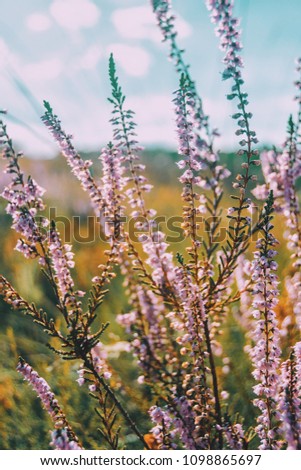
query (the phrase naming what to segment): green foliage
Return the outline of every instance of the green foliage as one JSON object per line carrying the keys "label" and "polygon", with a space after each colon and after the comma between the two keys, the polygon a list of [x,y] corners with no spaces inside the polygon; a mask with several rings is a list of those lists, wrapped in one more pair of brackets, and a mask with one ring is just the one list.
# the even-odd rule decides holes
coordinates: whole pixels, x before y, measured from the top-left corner
{"label": "green foliage", "polygon": [[115,105],[116,103],[120,105],[124,103],[126,97],[123,95],[121,87],[119,84],[119,82],[116,69],[116,65],[115,63],[113,54],[111,52],[109,60],[109,75],[112,91],[112,95],[114,99],[108,98],[108,99],[111,103]]}
{"label": "green foliage", "polygon": [[53,113],[53,110],[49,102],[45,100],[44,99],[43,104],[47,112],[51,114]]}

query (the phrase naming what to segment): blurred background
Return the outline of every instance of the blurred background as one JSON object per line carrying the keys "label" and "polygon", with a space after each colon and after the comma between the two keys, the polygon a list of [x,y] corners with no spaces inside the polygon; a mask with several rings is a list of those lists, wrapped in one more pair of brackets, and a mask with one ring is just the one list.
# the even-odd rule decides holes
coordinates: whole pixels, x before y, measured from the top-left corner
{"label": "blurred background", "polygon": [[[136,111],[140,138],[143,144],[176,148],[172,102],[172,92],[179,86],[172,65],[166,59],[166,45],[161,43],[161,36],[148,0],[26,0],[3,0],[1,4],[0,35],[0,72],[1,106],[10,110],[11,130],[21,147],[33,157],[53,157],[56,149],[39,121],[42,99],[48,100],[64,122],[67,129],[73,132],[79,147],[86,150],[96,150],[111,138],[111,130],[107,120],[110,110],[106,99],[110,92],[107,74],[108,55],[114,52],[122,84],[127,94],[130,106]],[[299,0],[236,0],[236,13],[242,20],[242,36],[244,47],[245,74],[254,116],[254,126],[262,143],[281,143],[284,137],[286,119],[291,107],[293,93],[294,61],[301,53],[301,35],[300,24],[301,4]],[[235,145],[230,118],[233,104],[224,100],[229,85],[220,81],[221,55],[203,0],[174,0],[180,44],[187,50],[187,59],[191,64],[191,73],[197,82],[199,91],[204,100],[205,110],[212,118],[212,123],[222,131],[220,147],[229,150]]]}
{"label": "blurred background", "polygon": [[[177,146],[171,93],[179,86],[172,64],[166,59],[167,49],[161,38],[148,0],[46,0],[42,2],[35,0],[3,0],[1,4],[0,35],[0,107],[8,109],[8,130],[17,148],[27,152],[22,162],[24,171],[32,175],[46,190],[47,207],[55,207],[58,218],[63,215],[71,219],[71,238],[76,256],[76,279],[79,289],[87,290],[92,277],[98,274],[98,266],[104,259],[105,244],[96,239],[81,244],[73,240],[74,216],[79,216],[80,231],[83,237],[89,233],[88,218],[91,212],[88,200],[73,177],[40,120],[43,99],[48,100],[61,119],[66,130],[73,133],[76,146],[85,158],[93,158],[100,175],[97,159],[101,146],[111,139],[110,106],[107,101],[110,91],[107,71],[109,53],[114,53],[122,86],[128,98],[128,106],[135,110],[139,140],[147,147],[142,157],[147,166],[147,175],[156,188],[150,195],[151,206],[167,217],[179,214],[181,206],[176,151]],[[47,339],[37,326],[0,303],[0,449],[41,449],[49,447],[51,425],[38,400],[15,371],[18,355],[22,355],[50,382],[86,448],[104,447],[97,430],[98,422],[86,390],[77,386],[77,365],[55,358],[46,346]],[[253,115],[253,125],[262,146],[280,145],[285,138],[286,123],[289,113],[295,112],[293,81],[297,78],[294,72],[294,59],[301,54],[300,2],[296,0],[237,0],[235,13],[242,18],[245,74]],[[200,0],[174,0],[180,43],[187,51],[186,56],[204,102],[205,111],[210,114],[212,124],[221,130],[219,142],[223,161],[235,175],[240,164],[232,152],[237,148],[231,117],[233,103],[225,99],[229,84],[221,82],[221,55],[206,8]],[[103,340],[108,350],[110,361],[115,372],[113,376],[121,398],[146,433],[151,427],[146,411],[153,400],[148,387],[136,384],[140,372],[124,345],[126,336],[115,320],[116,315],[129,309],[122,289],[122,280],[119,275],[112,284],[101,311],[99,321],[110,321],[111,325]],[[5,203],[0,201],[0,272],[10,280],[24,297],[45,308],[60,326],[60,319],[55,313],[55,299],[35,262],[26,262],[14,249],[18,236],[10,230],[11,220],[5,213]],[[218,371],[224,378],[223,387],[231,394],[232,410],[244,416],[247,425],[254,419],[251,371],[247,356],[243,351],[243,333],[230,315],[227,332],[222,341],[228,357],[235,357],[237,361],[227,363],[227,373],[223,362],[218,363]],[[123,436],[125,445],[133,449],[139,445],[129,430],[125,430]],[[278,261],[282,272],[288,275],[285,241]],[[281,222],[276,224],[276,237],[283,241]],[[0,181],[1,192],[9,178],[1,172]],[[278,308],[280,319],[287,307],[284,300]],[[230,181],[226,186],[226,202],[231,188]],[[184,245],[176,244],[174,251],[181,251]],[[233,306],[234,314],[239,307]]]}

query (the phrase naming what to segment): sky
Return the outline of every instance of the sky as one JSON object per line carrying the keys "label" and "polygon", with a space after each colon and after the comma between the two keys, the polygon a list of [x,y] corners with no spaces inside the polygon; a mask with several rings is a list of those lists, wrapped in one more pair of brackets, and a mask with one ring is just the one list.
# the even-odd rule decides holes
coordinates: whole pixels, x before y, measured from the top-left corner
{"label": "sky", "polygon": [[[109,123],[111,107],[107,100],[110,90],[107,70],[109,53],[114,52],[121,84],[128,100],[128,106],[136,112],[139,140],[147,147],[160,147],[173,149],[177,147],[172,99],[172,93],[178,86],[178,79],[172,64],[167,58],[167,45],[163,42],[148,0],[1,0],[0,35],[0,107],[10,111],[7,117],[11,138],[30,156],[48,158],[56,155],[57,149],[40,120],[43,99],[48,100],[62,121],[65,130],[74,135],[76,147],[81,150],[98,150],[112,138],[112,130]],[[297,79],[294,61],[301,53],[301,0],[236,0],[235,12],[241,19],[245,79],[253,118],[253,126],[261,143],[279,145],[283,142],[288,114],[296,112],[293,81]],[[222,55],[203,0],[173,0],[172,4],[177,17],[180,44],[186,51],[186,57],[191,66],[191,72],[204,103],[205,112],[210,115],[212,125],[220,130],[219,148],[223,150],[237,149],[237,139],[234,134],[234,124],[230,117],[234,110],[234,104],[226,100],[225,96],[229,90],[229,81],[221,82]]]}

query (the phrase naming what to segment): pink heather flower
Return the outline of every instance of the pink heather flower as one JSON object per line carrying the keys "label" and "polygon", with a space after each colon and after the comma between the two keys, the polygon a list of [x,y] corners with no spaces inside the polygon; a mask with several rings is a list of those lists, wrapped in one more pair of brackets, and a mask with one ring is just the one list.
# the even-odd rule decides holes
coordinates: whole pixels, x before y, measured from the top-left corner
{"label": "pink heather flower", "polygon": [[88,193],[93,207],[97,215],[99,215],[103,199],[102,193],[100,187],[95,182],[92,176],[89,168],[93,165],[91,160],[84,161],[75,149],[72,143],[72,136],[65,133],[61,126],[61,122],[53,112],[49,105],[47,105],[45,114],[42,116],[42,120],[58,144],[62,153],[65,157],[75,176],[80,182],[83,189]]}
{"label": "pink heather flower", "polygon": [[2,120],[0,120],[0,131],[2,135],[2,143],[4,144],[3,157],[7,162],[6,172],[11,175],[12,181],[4,189],[1,196],[8,201],[6,212],[12,216],[13,222],[11,227],[25,238],[17,241],[16,250],[21,252],[27,258],[40,257],[36,248],[36,244],[45,240],[45,234],[40,230],[40,226],[45,227],[50,223],[46,218],[42,217],[39,224],[35,218],[36,215],[45,208],[42,197],[46,191],[38,185],[35,180],[29,176],[25,182],[25,176],[21,170],[18,163],[19,159],[22,155],[21,153],[16,154],[14,150],[10,139],[6,131],[6,127]]}
{"label": "pink heather flower", "polygon": [[[193,446],[185,448],[207,448],[208,444],[208,435],[206,438],[206,421],[209,417],[212,404],[212,392],[207,383],[207,374],[209,371],[205,364],[206,351],[205,340],[204,323],[207,319],[204,303],[198,287],[194,282],[190,273],[181,266],[176,269],[176,277],[177,291],[181,308],[180,313],[172,312],[168,316],[171,321],[171,328],[178,330],[180,334],[176,339],[177,343],[182,346],[181,351],[184,354],[189,354],[189,362],[184,361],[181,365],[183,376],[183,385],[186,390],[186,394],[188,410],[197,408],[198,412],[190,413],[190,418],[182,430],[181,436],[186,441],[186,445]],[[194,424],[194,430],[192,433],[192,425],[190,421],[193,418]],[[204,425],[200,427],[200,415]],[[182,401],[177,403],[182,404],[184,399],[182,396]],[[190,430],[188,433],[187,429],[187,425]],[[189,366],[189,374],[187,369]]]}
{"label": "pink heather flower", "polygon": [[84,385],[85,384],[85,380],[84,377],[80,377],[76,380],[80,387]]}
{"label": "pink heather flower", "polygon": [[173,420],[173,424],[175,433],[178,434],[186,449],[191,450],[197,449],[197,445],[195,440],[193,436],[196,434],[195,425],[196,414],[193,410],[191,406],[190,401],[184,396],[175,399],[175,402],[179,416]]}
{"label": "pink heather flower", "polygon": [[227,442],[230,449],[235,450],[241,450],[244,448],[244,444],[245,438],[244,431],[242,425],[239,423],[233,424],[229,423],[225,423],[223,426],[217,425],[217,430],[219,430],[223,431],[225,437]]}
{"label": "pink heather flower", "polygon": [[162,424],[163,421],[166,420],[166,422],[170,422],[170,418],[168,417],[166,417],[166,412],[161,408],[157,406],[154,406],[150,408],[149,413],[151,418],[154,423],[158,424]]}
{"label": "pink heather flower", "polygon": [[70,440],[70,439],[68,435],[67,429],[55,429],[51,434],[51,439],[52,439],[50,444],[57,450],[82,450],[82,447],[74,440]]}
{"label": "pink heather flower", "polygon": [[266,184],[260,186],[259,185],[252,191],[256,198],[262,200],[266,200],[268,197],[269,191],[272,190],[274,195],[275,201],[275,210],[278,211],[282,210],[278,203],[278,198],[282,196],[283,194],[282,184],[280,176],[278,167],[279,165],[278,161],[279,153],[274,150],[267,151],[263,151],[261,154],[262,169]]}
{"label": "pink heather flower", "polygon": [[[203,322],[207,319],[203,300],[198,288],[194,283],[191,275],[182,267],[178,267],[176,270],[176,279],[179,298],[184,315],[181,319],[184,328],[188,335],[187,338],[185,336],[180,336],[177,341],[184,346],[187,340],[190,344],[201,345],[204,341],[203,334]],[[193,348],[193,356],[196,355],[196,357],[201,356],[198,352],[196,348]]]}
{"label": "pink heather flower", "polygon": [[182,396],[174,399],[172,407],[166,406],[164,409],[160,407],[156,406],[151,407],[149,411],[150,416],[155,425],[151,430],[156,439],[160,444],[160,449],[176,448],[176,444],[170,444],[178,439],[183,443],[184,448],[192,450],[203,447],[198,447],[196,441],[193,436],[195,432],[195,413],[190,406],[189,402],[185,396]]}
{"label": "pink heather flower", "polygon": [[224,72],[224,79],[231,77],[236,79],[240,77],[241,73],[240,70],[243,65],[240,53],[242,46],[240,41],[239,20],[233,16],[233,10],[234,4],[233,0],[206,0],[207,7],[210,12],[212,22],[217,25],[216,28],[216,34],[220,39],[220,48],[225,52],[224,61],[226,68]]}
{"label": "pink heather flower", "polygon": [[[213,161],[213,167],[211,159],[212,154],[205,141],[201,139],[196,132],[197,128],[197,124],[195,112],[196,102],[195,92],[191,83],[187,77],[183,76],[180,82],[180,86],[173,101],[175,105],[176,119],[178,139],[179,144],[178,149],[179,154],[184,158],[177,163],[179,168],[185,170],[179,179],[181,183],[185,185],[182,195],[184,200],[190,199],[189,189],[191,193],[193,189],[186,187],[194,185],[217,192],[219,191],[219,183],[225,178],[229,176],[230,172],[220,165],[215,165],[217,157]],[[208,170],[208,166],[212,171],[212,175],[210,178],[202,172]],[[203,209],[197,210],[195,214],[203,213]],[[194,199],[198,199],[200,196],[196,194]]]}
{"label": "pink heather flower", "polygon": [[163,315],[164,307],[160,298],[154,294],[151,290],[147,290],[141,286],[137,286],[137,298],[139,302],[142,316],[144,320],[148,326],[148,331],[147,340],[151,351],[155,356],[157,351],[161,351],[164,346],[164,341],[166,338],[166,328],[161,327],[164,320]]}
{"label": "pink heather flower", "polygon": [[[292,258],[295,260],[293,266],[299,270],[301,263],[301,233],[300,210],[299,201],[296,188],[297,179],[301,177],[301,154],[298,136],[301,120],[300,104],[301,100],[300,89],[301,80],[296,82],[298,93],[296,98],[299,103],[299,108],[296,123],[290,115],[288,122],[287,137],[280,152],[275,150],[262,153],[262,166],[265,179],[265,183],[253,192],[257,198],[262,199],[269,190],[273,190],[276,204],[275,206],[277,211],[283,213],[287,220],[288,231],[284,234],[288,239],[288,247],[292,252]],[[298,59],[297,64],[297,71],[300,75],[300,62]]]}
{"label": "pink heather flower", "polygon": [[149,410],[149,414],[152,421],[155,425],[151,430],[151,431],[159,445],[162,450],[170,448],[168,436],[172,422],[172,417],[169,410],[165,410],[160,407],[156,406],[152,406]]}
{"label": "pink heather flower", "polygon": [[178,166],[183,169],[187,168],[180,179],[182,183],[192,182],[193,184],[194,173],[207,168],[207,165],[204,158],[202,160],[201,155],[200,148],[198,148],[197,136],[195,133],[196,124],[195,123],[194,113],[195,99],[188,78],[182,77],[179,88],[173,101],[175,106],[177,130],[179,145],[178,152],[184,159],[179,162]]}
{"label": "pink heather flower", "polygon": [[113,238],[115,239],[119,237],[121,228],[120,225],[121,224],[120,219],[122,215],[123,209],[121,205],[125,197],[122,193],[127,183],[127,179],[123,176],[125,169],[123,165],[123,158],[119,149],[110,144],[107,147],[103,148],[100,157],[99,157],[102,163],[103,175],[101,179],[102,183],[103,204],[102,209],[102,217],[104,217],[105,233],[109,238]]}
{"label": "pink heather flower", "polygon": [[56,277],[57,283],[60,291],[61,299],[64,301],[67,295],[73,295],[73,291],[74,283],[69,269],[74,267],[74,263],[73,258],[74,255],[71,251],[71,246],[67,244],[63,245],[60,239],[57,231],[55,227],[52,227],[49,233],[49,253],[51,257],[51,260]]}
{"label": "pink heather flower", "polygon": [[[237,107],[238,111],[231,116],[236,121],[239,128],[236,132],[236,135],[244,135],[244,138],[239,141],[240,149],[237,153],[238,156],[244,156],[246,160],[242,164],[245,173],[236,175],[236,181],[232,183],[233,188],[239,190],[240,196],[237,208],[237,212],[233,218],[241,221],[241,217],[243,210],[248,208],[250,204],[243,202],[243,197],[250,181],[256,181],[256,175],[251,175],[251,165],[257,166],[259,162],[253,158],[258,154],[258,150],[253,149],[253,144],[259,143],[255,131],[251,130],[250,125],[250,121],[253,113],[247,112],[248,100],[247,101],[248,94],[242,91],[242,85],[245,83],[241,77],[241,70],[243,66],[242,60],[240,54],[242,47],[240,40],[239,20],[233,16],[234,0],[206,0],[207,6],[210,12],[212,22],[217,25],[215,30],[216,34],[220,39],[220,44],[221,48],[225,53],[224,59],[225,69],[222,76],[224,80],[232,78],[234,82],[231,90],[231,94],[227,95],[228,100],[238,99]],[[242,223],[237,223],[237,229],[232,231],[234,245],[242,229]],[[249,220],[244,217],[243,220],[249,224]],[[233,259],[233,254],[230,249],[231,256]]]}
{"label": "pink heather flower", "polygon": [[43,378],[39,377],[38,373],[31,368],[31,366],[23,361],[19,361],[17,368],[18,372],[19,372],[23,375],[24,379],[28,381],[36,392],[41,400],[44,407],[49,414],[53,419],[57,416],[57,401],[48,384]]}
{"label": "pink heather flower", "polygon": [[[183,220],[182,227],[186,236],[191,238],[193,255],[192,256],[195,277],[198,277],[199,268],[198,253],[197,228],[197,216],[206,212],[206,198],[201,199],[195,188],[197,186],[205,187],[208,182],[208,178],[203,176],[200,172],[201,169],[207,169],[208,165],[201,159],[200,150],[197,146],[194,128],[193,112],[194,100],[189,82],[185,76],[182,76],[179,89],[176,93],[175,99],[173,100],[176,106],[176,115],[177,131],[179,143],[179,153],[183,158],[182,162],[185,162],[184,172],[178,180],[183,184],[182,197],[184,203],[183,212]],[[184,166],[181,162],[180,166]]]}
{"label": "pink heather flower", "polygon": [[[296,179],[301,176],[301,153],[297,149],[294,142],[290,142],[279,157],[279,175],[283,191],[282,205],[283,205],[282,211],[287,220],[288,233],[286,235],[289,241],[288,243],[288,247],[293,253],[293,258],[296,260],[294,264],[296,268],[301,268],[301,236],[300,213],[299,201],[296,191]],[[296,172],[296,167],[299,170]]]}
{"label": "pink heather flower", "polygon": [[[213,156],[212,143],[208,144],[205,140],[200,138],[199,132],[200,128],[197,124],[197,118],[195,110],[197,105],[197,96],[192,83],[187,74],[183,74],[180,81],[180,87],[174,99],[175,106],[178,141],[179,142],[178,151],[182,159],[178,166],[183,172],[179,179],[183,186],[182,194],[183,206],[183,222],[181,226],[183,228],[185,236],[191,238],[191,247],[187,248],[191,259],[190,268],[193,270],[195,279],[201,278],[204,274],[202,264],[200,260],[199,251],[201,243],[198,239],[198,233],[200,216],[206,214],[212,203],[214,210],[210,212],[214,219],[217,214],[220,197],[222,193],[222,180],[229,176],[229,171],[217,164],[218,160],[218,156]],[[212,225],[208,234],[208,238],[212,238]],[[206,191],[211,191],[210,196]]]}
{"label": "pink heather flower", "polygon": [[[214,150],[214,140],[219,134],[217,129],[210,129],[209,119],[204,110],[202,100],[196,89],[195,83],[190,75],[189,66],[185,61],[184,51],[177,43],[177,31],[175,25],[175,18],[171,10],[171,0],[151,0],[152,7],[165,42],[169,45],[169,56],[175,66],[176,70],[181,78],[181,85],[175,99],[177,119],[177,131],[179,143],[179,153],[184,156],[186,160],[181,160],[178,164],[179,168],[183,170],[187,169],[194,174],[185,172],[179,179],[184,185],[182,196],[186,204],[193,192],[191,185],[198,186],[204,189],[212,191],[211,198],[217,211],[220,196],[223,192],[222,185],[222,180],[228,176],[230,172],[219,165],[219,153]],[[188,237],[191,231],[194,233],[194,223],[191,219],[191,215],[205,214],[207,210],[207,199],[205,195],[196,194],[192,197],[196,202],[193,207],[184,212],[184,220],[183,229]],[[195,259],[197,258],[197,251],[194,245]],[[200,268],[196,265],[196,272]]]}
{"label": "pink heather flower", "polygon": [[221,398],[225,400],[227,400],[229,397],[229,393],[227,391],[223,390],[221,393]]}
{"label": "pink heather flower", "polygon": [[117,191],[122,191],[126,184],[127,180],[123,175],[125,170],[122,164],[124,160],[121,153],[119,149],[114,147],[111,143],[108,146],[103,148],[101,154],[99,158],[102,164],[103,171],[102,184],[103,191],[104,197],[107,203],[112,202],[111,200],[113,197],[112,190],[112,186],[115,185]]}
{"label": "pink heather flower", "polygon": [[117,320],[120,325],[124,328],[127,333],[130,333],[131,329],[131,327],[135,324],[137,317],[137,313],[136,311],[132,311],[129,313],[121,314],[117,316]]}
{"label": "pink heather flower", "polygon": [[165,236],[162,232],[158,231],[157,232],[153,232],[150,236],[146,236],[142,241],[142,246],[143,250],[147,255],[146,263],[150,266],[151,270],[151,276],[154,281],[158,286],[163,287],[168,285],[169,287],[173,286],[174,274],[174,266],[172,258],[173,258],[172,254],[167,252],[168,244],[164,240]]}
{"label": "pink heather flower", "polygon": [[254,254],[254,260],[251,267],[251,273],[253,281],[253,314],[256,321],[251,335],[255,345],[250,352],[254,367],[253,376],[258,383],[253,389],[258,398],[254,400],[254,404],[260,409],[261,413],[257,419],[258,424],[255,429],[261,441],[260,449],[279,449],[280,443],[272,435],[276,435],[277,423],[277,401],[279,382],[278,369],[280,360],[279,333],[278,325],[274,308],[277,302],[278,290],[278,278],[273,272],[276,266],[272,258],[274,254],[273,247],[278,243],[271,233],[271,215],[273,208],[273,200],[271,194],[264,209],[263,220],[261,228],[264,238],[258,239],[256,246],[257,250]]}
{"label": "pink heather flower", "polygon": [[[91,351],[92,358],[94,369],[98,374],[106,380],[108,380],[111,378],[112,374],[109,368],[109,365],[107,361],[108,353],[104,346],[101,342],[98,342],[97,345],[92,348]],[[76,381],[80,387],[86,383],[85,374],[85,369],[81,367],[77,372],[79,377]],[[91,392],[95,392],[97,388],[95,383],[89,385],[89,389]]]}
{"label": "pink heather flower", "polygon": [[294,347],[290,358],[281,365],[281,383],[280,392],[279,409],[282,419],[281,431],[285,440],[288,444],[288,450],[301,450],[301,342],[298,342]]}
{"label": "pink heather flower", "polygon": [[[219,135],[217,129],[209,130],[208,117],[204,112],[202,101],[196,90],[195,84],[189,74],[189,67],[185,62],[183,55],[183,50],[177,45],[177,36],[178,34],[175,25],[175,17],[171,11],[171,4],[170,0],[151,0],[152,7],[157,20],[157,22],[163,36],[163,41],[168,43],[169,47],[169,56],[174,64],[179,75],[185,74],[189,82],[192,98],[193,105],[192,110],[196,125],[198,130],[201,131],[205,130],[206,137],[202,138],[199,137],[199,143],[201,147],[205,146],[210,147],[214,138]],[[219,156],[214,155],[215,159]]]}
{"label": "pink heather flower", "polygon": [[287,220],[288,231],[287,236],[289,241],[288,244],[289,249],[294,253],[295,262],[296,266],[301,265],[301,231],[299,217],[300,212],[298,198],[296,195],[296,180],[301,174],[301,154],[290,136],[283,146],[283,152],[270,151],[262,153],[263,170],[266,184],[258,188],[253,191],[255,195],[258,199],[262,199],[269,190],[273,190],[275,197],[277,211],[283,213]]}
{"label": "pink heather flower", "polygon": [[78,442],[78,439],[75,435],[67,422],[65,417],[50,387],[46,381],[24,361],[20,359],[18,363],[17,370],[23,376],[25,380],[29,382],[33,389],[37,394],[41,401],[43,406],[50,416],[57,429],[52,434],[52,440],[51,444],[57,449],[74,450],[82,449]]}
{"label": "pink heather flower", "polygon": [[295,318],[297,324],[301,332],[301,273],[298,271],[291,276],[287,276],[285,280],[285,285],[288,296]]}
{"label": "pink heather flower", "polygon": [[112,374],[109,368],[108,361],[107,363],[108,354],[104,346],[101,342],[98,342],[98,343],[91,351],[92,358],[94,367],[98,374],[103,376],[106,380],[110,379]]}
{"label": "pink heather flower", "polygon": [[116,72],[116,68],[113,56],[111,54],[109,66],[110,76],[112,88],[112,98],[109,98],[113,105],[113,116],[111,120],[114,130],[114,135],[115,147],[120,150],[125,167],[129,175],[127,180],[130,185],[125,191],[129,205],[133,210],[132,215],[137,229],[148,233],[140,235],[139,240],[142,244],[142,248],[147,255],[147,262],[153,269],[152,279],[158,283],[161,290],[167,289],[172,290],[172,275],[173,269],[172,256],[166,252],[167,244],[163,242],[164,236],[162,232],[153,230],[157,223],[151,218],[155,215],[155,211],[147,209],[144,198],[144,193],[150,191],[151,187],[148,183],[147,179],[141,172],[145,167],[139,163],[141,148],[138,144],[135,131],[137,124],[133,121],[134,111],[124,108],[125,97],[122,92]]}

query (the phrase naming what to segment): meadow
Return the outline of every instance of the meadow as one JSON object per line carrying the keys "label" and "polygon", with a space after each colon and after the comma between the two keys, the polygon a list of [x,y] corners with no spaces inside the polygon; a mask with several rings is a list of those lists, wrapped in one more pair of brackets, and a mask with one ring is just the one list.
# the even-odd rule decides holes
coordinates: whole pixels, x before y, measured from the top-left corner
{"label": "meadow", "polygon": [[[109,60],[112,141],[99,152],[78,152],[51,104],[45,101],[42,121],[60,148],[56,158],[48,161],[26,158],[16,149],[3,112],[1,119],[3,158],[2,195],[0,217],[1,250],[0,405],[0,449],[7,449],[163,449],[301,449],[301,393],[300,292],[301,236],[299,203],[301,96],[300,79],[295,82],[297,98],[287,122],[287,137],[282,146],[263,147],[257,142],[243,77],[239,23],[233,13],[233,2],[229,0],[208,1],[207,6],[224,54],[222,79],[230,83],[227,99],[234,102],[237,108],[232,117],[236,125],[237,149],[231,153],[219,152],[217,143],[218,133],[212,126],[178,43],[170,1],[154,0],[152,6],[179,79],[179,88],[174,92],[175,130],[179,150],[141,149],[134,111],[127,108],[126,92],[121,85],[113,54]],[[301,64],[297,60],[296,71],[300,76]]]}

